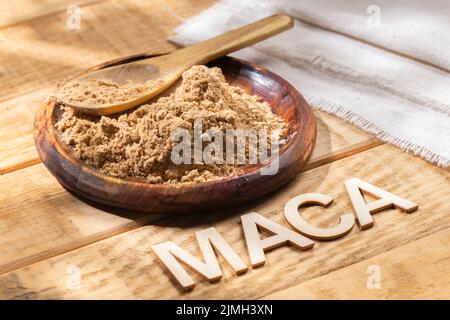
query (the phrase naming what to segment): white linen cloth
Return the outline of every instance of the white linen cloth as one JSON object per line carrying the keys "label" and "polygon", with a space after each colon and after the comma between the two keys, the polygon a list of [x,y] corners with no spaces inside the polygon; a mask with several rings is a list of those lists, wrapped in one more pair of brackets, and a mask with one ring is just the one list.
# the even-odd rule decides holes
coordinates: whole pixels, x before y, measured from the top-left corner
{"label": "white linen cloth", "polygon": [[176,29],[176,36],[170,40],[183,45],[192,44],[272,14],[284,12],[295,18],[296,22],[294,28],[254,46],[236,52],[233,56],[260,64],[283,77],[298,89],[312,107],[335,115],[388,142],[440,166],[450,168],[450,1],[441,0],[430,1],[420,0],[377,0],[374,7],[372,0],[307,1],[269,0],[221,0],[197,16],[190,19]]}

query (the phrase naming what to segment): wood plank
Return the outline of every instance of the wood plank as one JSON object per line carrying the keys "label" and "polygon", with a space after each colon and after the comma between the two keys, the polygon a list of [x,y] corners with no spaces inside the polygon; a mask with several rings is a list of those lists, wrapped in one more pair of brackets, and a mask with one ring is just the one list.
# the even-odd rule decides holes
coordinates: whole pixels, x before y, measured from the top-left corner
{"label": "wood plank", "polygon": [[[371,258],[289,288],[264,297],[264,299],[450,299],[450,228],[427,237],[387,252],[375,256]],[[375,274],[379,269],[379,274]]]}
{"label": "wood plank", "polygon": [[208,7],[213,0],[187,1],[134,0],[130,1],[111,0],[97,3],[84,7],[81,14],[81,30],[70,30],[66,28],[67,12],[59,12],[21,23],[2,30],[0,34],[0,102],[19,95],[40,89],[93,65],[118,57],[148,50],[164,51],[175,48],[165,40],[173,31],[174,27],[182,22],[178,16],[189,17]]}
{"label": "wood plank", "polygon": [[2,188],[0,195],[0,232],[1,236],[0,245],[0,271],[9,270],[21,265],[57,254],[66,249],[80,246],[86,241],[94,241],[116,233],[138,227],[142,222],[142,215],[124,212],[117,214],[112,214],[88,205],[74,197],[61,187],[41,164],[0,177]]}
{"label": "wood plank", "polygon": [[[450,220],[447,209],[450,198],[450,173],[428,164],[391,146],[383,145],[301,174],[295,181],[270,197],[247,207],[214,214],[164,218],[142,227],[49,259],[16,270],[0,276],[0,297],[5,298],[211,298],[258,298],[359,262],[449,228]],[[397,195],[418,203],[419,210],[411,214],[402,213],[397,210],[387,210],[376,214],[374,227],[364,231],[355,228],[344,238],[330,242],[317,242],[315,248],[304,252],[288,247],[282,247],[268,253],[265,266],[251,270],[243,276],[236,276],[228,266],[223,267],[224,279],[215,284],[207,283],[195,275],[191,275],[198,283],[194,290],[188,293],[181,291],[151,251],[151,245],[170,240],[193,253],[198,254],[194,231],[214,226],[248,264],[248,258],[239,221],[239,215],[255,210],[277,222],[283,223],[282,210],[284,203],[293,196],[307,192],[321,192],[334,196],[336,202],[328,209],[313,207],[304,210],[303,217],[320,226],[330,226],[335,224],[339,215],[352,210],[343,185],[345,179],[358,177]],[[67,268],[76,265],[81,271],[80,288],[68,289],[66,285],[69,277]]]}
{"label": "wood plank", "polygon": [[308,163],[304,169],[305,171],[349,156],[357,153],[383,144],[383,142],[369,134],[364,132],[360,129],[353,126],[330,114],[316,110],[314,110],[317,124],[317,140],[315,148]]}
{"label": "wood plank", "polygon": [[0,118],[0,175],[20,169],[40,162],[34,145],[33,134],[33,124],[35,113],[39,106],[51,91],[50,87],[40,90],[0,103],[0,108],[3,112]]}
{"label": "wood plank", "polygon": [[17,0],[13,1],[3,1],[0,10],[0,28],[3,28],[29,20],[34,19],[60,11],[66,11],[69,5],[77,5],[80,7],[97,2],[102,0],[78,0],[75,2],[72,0],[42,0],[38,1],[22,0]]}
{"label": "wood plank", "polygon": [[[38,161],[34,148],[31,132],[20,137],[14,138],[17,128],[26,128],[26,117],[30,122],[34,114],[29,108],[22,106],[21,99],[17,98],[16,117],[4,122],[4,130],[0,128],[0,138],[5,142],[0,145],[0,150],[5,152],[2,162],[8,165],[4,171],[8,173],[0,177],[0,247],[5,246],[10,249],[0,253],[0,273],[12,270],[17,267],[29,264],[51,256],[76,248],[110,234],[117,234],[117,228],[126,230],[137,227],[153,217],[140,217],[136,215],[128,216],[124,214],[127,219],[117,219],[114,215],[95,209],[73,197],[63,189],[41,163],[18,171],[10,172],[26,165],[30,162]],[[336,118],[321,112],[316,112],[318,123],[318,140],[311,160],[307,166],[321,165],[328,159],[349,155],[352,144],[356,145],[354,153],[359,151],[359,144],[369,147],[372,140],[368,135]],[[11,239],[18,242],[21,246],[10,246]],[[22,229],[18,230],[10,226],[21,225]],[[79,212],[85,212],[82,222]],[[34,224],[27,224],[28,219],[33,219]],[[74,220],[81,224],[74,227]],[[66,213],[61,215],[54,214],[62,211]],[[30,131],[32,124],[27,124]],[[70,203],[70,210],[65,204]],[[108,219],[108,223],[104,223],[104,219]],[[10,116],[15,113],[9,112]],[[137,223],[132,221],[138,219]]]}

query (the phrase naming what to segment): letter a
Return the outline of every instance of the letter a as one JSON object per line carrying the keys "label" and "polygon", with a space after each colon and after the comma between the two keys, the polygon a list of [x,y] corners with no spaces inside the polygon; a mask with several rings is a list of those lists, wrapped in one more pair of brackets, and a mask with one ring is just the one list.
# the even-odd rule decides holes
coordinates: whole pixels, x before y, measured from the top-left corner
{"label": "letter a", "polygon": [[[345,186],[355,212],[355,214],[361,229],[369,228],[373,225],[374,221],[371,215],[389,208],[393,207],[393,206],[404,212],[410,213],[417,210],[418,206],[414,203],[392,194],[357,178],[352,178],[352,179],[345,181]],[[368,203],[365,202],[362,196],[361,192],[376,198],[379,200]]]}

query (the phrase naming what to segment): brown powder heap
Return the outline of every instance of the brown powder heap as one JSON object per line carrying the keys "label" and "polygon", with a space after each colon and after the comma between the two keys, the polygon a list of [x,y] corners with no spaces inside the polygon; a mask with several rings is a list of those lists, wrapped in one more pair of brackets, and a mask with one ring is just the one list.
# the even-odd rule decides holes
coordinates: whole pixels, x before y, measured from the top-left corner
{"label": "brown powder heap", "polygon": [[96,117],[78,114],[68,107],[62,107],[63,113],[56,126],[60,133],[62,141],[71,147],[75,155],[85,163],[108,175],[122,178],[133,177],[143,178],[150,183],[196,183],[237,175],[239,164],[174,164],[171,158],[172,147],[179,142],[173,140],[172,133],[179,128],[187,129],[194,137],[194,122],[202,121],[203,131],[213,128],[224,132],[228,129],[263,129],[270,135],[285,129],[285,124],[282,119],[272,113],[270,106],[258,97],[249,95],[242,89],[227,84],[220,68],[208,68],[204,66],[194,66],[183,74],[181,85],[169,96],[159,98],[155,103],[143,105],[132,112],[116,116],[108,116]]}
{"label": "brown powder heap", "polygon": [[138,84],[128,81],[122,85],[106,80],[93,80],[81,81],[73,80],[65,84],[60,90],[57,95],[60,101],[63,101],[70,104],[75,104],[85,106],[95,106],[114,104],[126,101],[138,97],[151,88],[161,85],[160,82],[150,80],[143,84]]}

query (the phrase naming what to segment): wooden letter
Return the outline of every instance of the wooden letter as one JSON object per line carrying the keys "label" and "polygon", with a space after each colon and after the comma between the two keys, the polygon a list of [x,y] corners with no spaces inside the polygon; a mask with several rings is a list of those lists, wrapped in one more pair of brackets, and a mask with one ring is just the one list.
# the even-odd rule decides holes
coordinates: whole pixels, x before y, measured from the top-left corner
{"label": "wooden letter", "polygon": [[[410,213],[418,209],[417,203],[416,204],[392,194],[357,178],[355,178],[345,181],[345,185],[359,224],[361,229],[369,228],[373,225],[374,221],[371,215],[394,206],[395,207],[404,212]],[[379,199],[367,204],[362,197],[361,192],[376,198]]]}
{"label": "wooden letter", "polygon": [[[270,249],[289,243],[303,250],[304,250],[314,247],[314,242],[308,238],[304,237],[292,230],[274,222],[255,212],[254,212],[241,216],[242,223],[247,246],[249,253],[251,264],[254,268],[255,267],[265,264],[265,256],[264,251]],[[262,239],[260,237],[258,227],[272,234],[272,236]]]}
{"label": "wooden letter", "polygon": [[330,228],[320,228],[312,225],[307,222],[298,211],[299,207],[306,204],[318,204],[326,207],[333,202],[333,198],[324,194],[314,193],[308,193],[293,198],[286,203],[284,209],[285,217],[291,226],[304,235],[312,239],[325,240],[329,240],[339,238],[345,235],[351,231],[354,225],[355,221],[354,215],[350,213],[345,214],[340,217],[340,222],[336,227]]}
{"label": "wooden letter", "polygon": [[215,248],[234,270],[238,275],[246,272],[248,268],[233,249],[232,249],[215,228],[210,228],[196,232],[197,241],[204,259],[204,263],[199,260],[172,242],[170,241],[151,246],[159,258],[185,290],[191,290],[196,284],[180,264],[177,259],[189,266],[200,275],[212,282],[221,279],[222,273],[214,251]]}

